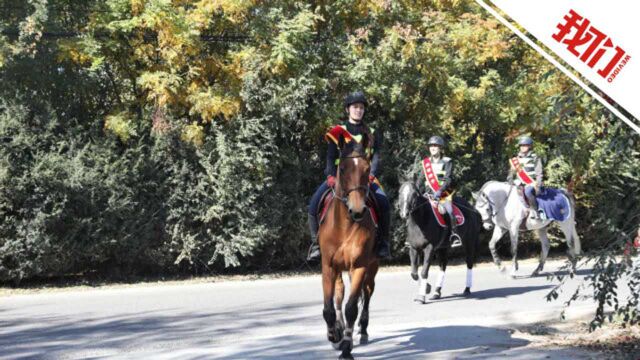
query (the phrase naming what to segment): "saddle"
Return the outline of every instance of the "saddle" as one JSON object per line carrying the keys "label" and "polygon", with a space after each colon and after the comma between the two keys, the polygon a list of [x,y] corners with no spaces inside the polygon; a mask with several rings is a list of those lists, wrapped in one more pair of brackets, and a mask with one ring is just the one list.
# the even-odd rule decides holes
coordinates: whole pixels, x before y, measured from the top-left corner
{"label": "saddle", "polygon": [[[452,201],[453,214],[455,219],[458,226],[463,225],[465,221],[464,215],[460,209]],[[437,206],[435,206],[430,201],[431,208],[436,219],[439,225],[446,228],[447,226],[444,215],[440,213]]]}
{"label": "saddle", "polygon": [[[328,211],[329,205],[334,198],[334,194],[331,188],[329,188],[322,194],[318,209],[316,213],[318,217],[319,224],[322,224],[325,218]],[[370,191],[366,203],[369,212],[375,225],[378,226],[378,221],[380,214],[380,209],[375,198],[374,193]]]}
{"label": "saddle", "polygon": [[[541,214],[543,219],[546,219],[560,221],[564,221],[571,216],[571,202],[565,193],[561,189],[547,187],[543,187],[536,195],[536,200],[538,205],[538,209]],[[529,206],[524,195],[522,187],[518,187],[518,193],[523,203],[528,210]]]}

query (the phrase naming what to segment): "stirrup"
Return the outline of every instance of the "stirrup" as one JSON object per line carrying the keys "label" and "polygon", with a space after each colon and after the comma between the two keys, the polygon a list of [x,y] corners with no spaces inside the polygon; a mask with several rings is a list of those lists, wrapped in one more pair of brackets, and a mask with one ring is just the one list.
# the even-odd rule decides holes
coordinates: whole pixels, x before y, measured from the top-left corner
{"label": "stirrup", "polygon": [[317,244],[312,244],[309,248],[308,253],[306,260],[309,262],[314,262],[319,260],[321,256],[321,254],[319,246],[313,246]]}
{"label": "stirrup", "polygon": [[462,241],[460,237],[457,233],[452,233],[449,239],[451,243],[451,248],[454,248],[462,246]]}

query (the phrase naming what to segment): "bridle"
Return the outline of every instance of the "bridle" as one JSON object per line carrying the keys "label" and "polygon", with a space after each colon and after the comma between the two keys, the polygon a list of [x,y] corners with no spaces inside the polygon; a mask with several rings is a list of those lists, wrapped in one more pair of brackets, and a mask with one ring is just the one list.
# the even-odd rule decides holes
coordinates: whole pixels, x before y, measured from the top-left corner
{"label": "bridle", "polygon": [[[491,216],[490,219],[484,220],[483,218],[483,222],[488,222],[490,221],[495,223],[494,219],[498,216],[499,213],[505,209],[506,201],[507,203],[511,193],[512,189],[513,191],[513,186],[510,186],[510,190],[507,194],[505,202],[501,207],[496,206],[496,205],[486,193],[482,189],[479,191],[480,195],[487,203],[491,212]],[[498,208],[498,210],[495,209]]]}
{"label": "bridle", "polygon": [[[365,200],[369,198],[370,192],[370,186],[359,185],[358,186],[342,191],[343,196],[338,196],[335,189],[337,186],[332,188],[332,193],[335,198],[340,200],[344,205],[348,207],[348,197],[351,192],[358,191],[363,191],[365,196]],[[340,157],[340,162],[344,159],[363,158],[368,160],[367,156],[363,154],[351,156],[346,156]]]}

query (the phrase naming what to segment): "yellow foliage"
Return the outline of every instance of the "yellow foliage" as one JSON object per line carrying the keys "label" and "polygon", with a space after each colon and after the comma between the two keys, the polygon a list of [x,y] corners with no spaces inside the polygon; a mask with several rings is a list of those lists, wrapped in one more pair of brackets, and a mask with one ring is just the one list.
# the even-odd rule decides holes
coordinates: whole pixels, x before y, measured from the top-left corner
{"label": "yellow foliage", "polygon": [[244,21],[247,13],[256,3],[256,1],[250,0],[201,0],[196,3],[187,15],[187,20],[194,25],[195,28],[200,30],[209,28],[213,22],[214,16],[215,14],[220,12],[224,14],[226,20],[228,20],[233,23],[238,23]]}
{"label": "yellow foliage", "polygon": [[131,10],[134,15],[137,15],[144,11],[145,4],[146,0],[131,0]]}
{"label": "yellow foliage", "polygon": [[178,90],[181,83],[181,77],[175,74],[159,71],[157,72],[145,72],[137,80],[139,85],[148,92],[147,99],[155,102],[157,106],[162,107],[173,102],[174,102],[174,95]]}
{"label": "yellow foliage", "polygon": [[127,142],[132,136],[136,136],[137,134],[134,123],[133,123],[131,114],[125,112],[121,112],[116,114],[107,116],[105,120],[104,129],[112,132],[122,140],[120,141]]}
{"label": "yellow foliage", "polygon": [[217,91],[211,88],[201,91],[199,89],[193,88],[195,92],[189,95],[187,99],[191,106],[189,111],[190,115],[199,115],[204,122],[209,122],[216,116],[222,115],[225,119],[229,119],[235,115],[240,111],[241,105],[239,98],[223,95],[221,91]]}
{"label": "yellow foliage", "polygon": [[196,122],[193,122],[192,124],[184,126],[182,130],[181,136],[181,140],[192,144],[198,147],[204,143],[204,127],[200,125]]}

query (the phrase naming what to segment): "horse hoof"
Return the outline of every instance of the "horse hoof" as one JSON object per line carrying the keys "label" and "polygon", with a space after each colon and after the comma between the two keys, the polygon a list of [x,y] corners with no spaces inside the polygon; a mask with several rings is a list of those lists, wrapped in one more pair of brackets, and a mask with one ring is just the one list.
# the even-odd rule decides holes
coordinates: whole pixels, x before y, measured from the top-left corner
{"label": "horse hoof", "polygon": [[352,340],[343,340],[339,343],[338,350],[344,351],[343,352],[343,356],[345,351],[350,351],[353,349],[353,345]]}
{"label": "horse hoof", "polygon": [[419,278],[418,274],[416,273],[411,273],[411,278],[415,281],[417,281]]}
{"label": "horse hoof", "polygon": [[469,287],[466,287],[464,291],[463,292],[463,296],[467,297],[471,295],[471,292]]}
{"label": "horse hoof", "polygon": [[419,295],[414,298],[414,301],[422,304],[425,304],[425,298],[427,298],[423,295]]}
{"label": "horse hoof", "polygon": [[505,274],[506,272],[506,267],[504,266],[499,266],[499,271],[501,274]]}
{"label": "horse hoof", "polygon": [[360,345],[365,345],[369,343],[369,336],[365,334],[364,334],[360,336]]}
{"label": "horse hoof", "polygon": [[355,358],[350,354],[348,355],[340,355],[338,359],[341,360],[352,360]]}
{"label": "horse hoof", "polygon": [[331,344],[334,350],[340,350],[341,343],[343,342],[342,340],[337,342],[332,342]]}
{"label": "horse hoof", "polygon": [[441,298],[441,294],[440,293],[436,293],[430,297],[430,300],[439,300]]}
{"label": "horse hoof", "polygon": [[532,272],[531,276],[533,277],[537,277],[541,273],[542,269],[541,268],[537,268]]}

